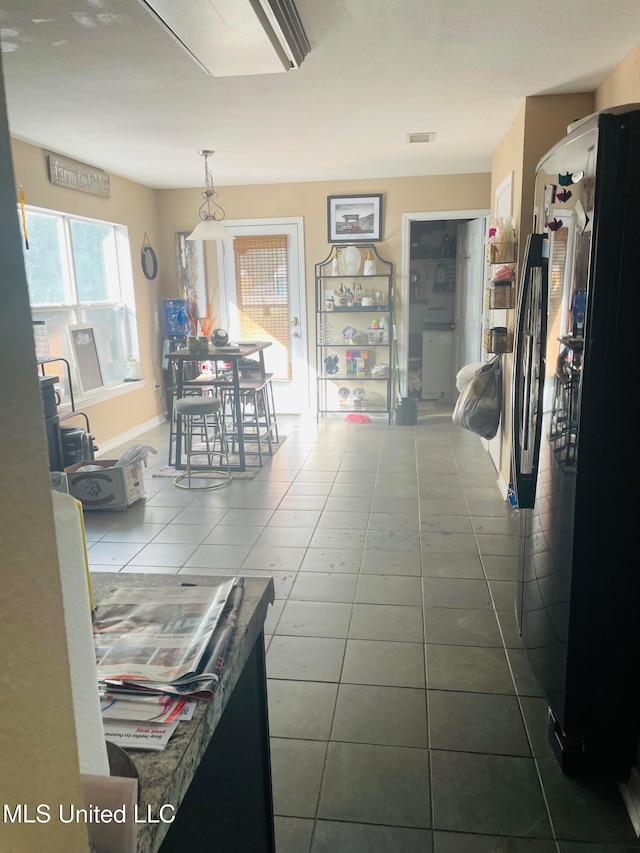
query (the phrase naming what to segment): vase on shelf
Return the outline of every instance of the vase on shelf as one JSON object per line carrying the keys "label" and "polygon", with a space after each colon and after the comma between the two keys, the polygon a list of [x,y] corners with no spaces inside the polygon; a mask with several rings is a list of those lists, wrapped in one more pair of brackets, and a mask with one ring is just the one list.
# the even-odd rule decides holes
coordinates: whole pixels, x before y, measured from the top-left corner
{"label": "vase on shelf", "polygon": [[348,246],[342,253],[342,274],[349,275],[356,275],[359,273],[362,261],[362,257],[358,248],[354,246]]}

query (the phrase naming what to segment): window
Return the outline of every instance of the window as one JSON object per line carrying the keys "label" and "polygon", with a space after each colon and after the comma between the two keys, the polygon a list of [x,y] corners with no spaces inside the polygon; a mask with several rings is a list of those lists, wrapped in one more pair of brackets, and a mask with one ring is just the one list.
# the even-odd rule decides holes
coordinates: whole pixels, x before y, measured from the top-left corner
{"label": "window", "polygon": [[[61,356],[71,360],[66,326],[90,322],[94,326],[100,359],[106,386],[123,381],[127,358],[138,353],[130,253],[127,229],[123,226],[31,208],[26,208],[26,220],[29,237],[29,250],[24,249],[25,266],[33,320],[46,322],[50,358]],[[64,385],[61,366],[54,363],[47,366],[47,372],[59,374]]]}

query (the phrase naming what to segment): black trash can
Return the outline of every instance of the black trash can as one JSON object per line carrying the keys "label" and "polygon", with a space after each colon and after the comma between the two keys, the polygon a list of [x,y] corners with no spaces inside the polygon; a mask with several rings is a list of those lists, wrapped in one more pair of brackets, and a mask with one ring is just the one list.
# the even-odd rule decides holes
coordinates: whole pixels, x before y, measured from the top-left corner
{"label": "black trash can", "polygon": [[418,399],[413,397],[403,397],[395,410],[395,421],[397,425],[412,426],[417,424],[418,414]]}

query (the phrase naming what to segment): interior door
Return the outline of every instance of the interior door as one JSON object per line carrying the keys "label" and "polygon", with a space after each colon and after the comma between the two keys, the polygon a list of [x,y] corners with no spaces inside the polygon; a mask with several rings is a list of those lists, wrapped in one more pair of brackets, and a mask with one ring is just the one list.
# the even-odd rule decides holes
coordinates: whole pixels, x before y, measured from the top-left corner
{"label": "interior door", "polygon": [[225,226],[236,238],[232,244],[225,242],[219,244],[220,295],[223,323],[233,341],[270,341],[272,345],[264,353],[266,370],[274,375],[273,383],[276,409],[279,413],[300,414],[308,411],[310,403],[310,388],[307,344],[302,219],[278,219],[255,222],[236,222],[225,220]]}
{"label": "interior door", "polygon": [[481,361],[482,323],[482,308],[485,268],[484,260],[486,227],[486,219],[480,218],[459,225],[457,231],[456,276],[456,310],[454,340],[454,369],[456,374],[464,365]]}

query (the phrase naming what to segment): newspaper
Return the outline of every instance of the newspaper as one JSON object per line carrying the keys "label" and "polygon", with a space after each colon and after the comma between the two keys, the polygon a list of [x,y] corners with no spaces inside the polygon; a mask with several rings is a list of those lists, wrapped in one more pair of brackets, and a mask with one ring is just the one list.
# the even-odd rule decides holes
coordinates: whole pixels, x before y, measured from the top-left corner
{"label": "newspaper", "polygon": [[104,721],[105,739],[127,749],[140,749],[161,751],[165,749],[178,724],[177,722],[166,724],[131,724],[120,721]]}
{"label": "newspaper", "polygon": [[95,607],[94,636],[98,676],[102,689],[114,693],[135,693],[139,691],[209,699],[218,681],[221,669],[220,638],[225,638],[223,653],[226,649],[234,619],[227,618],[221,625],[223,613],[228,602],[237,610],[242,589],[242,578],[233,578],[217,587],[182,586],[165,589],[119,588]]}
{"label": "newspaper", "polygon": [[137,695],[124,695],[108,693],[102,693],[101,698],[101,713],[104,720],[113,720],[131,722],[142,722],[158,724],[163,724],[192,719],[197,703],[186,698],[164,695],[147,695],[141,693]]}

